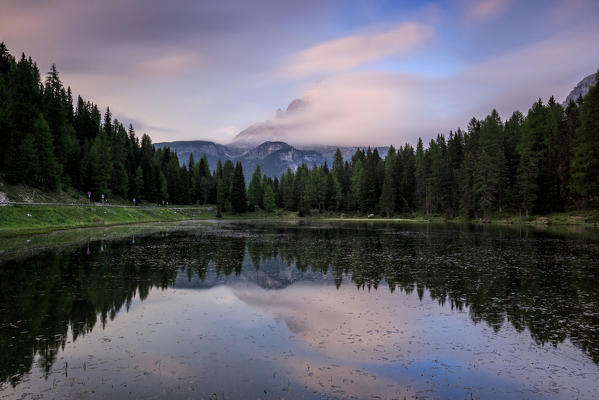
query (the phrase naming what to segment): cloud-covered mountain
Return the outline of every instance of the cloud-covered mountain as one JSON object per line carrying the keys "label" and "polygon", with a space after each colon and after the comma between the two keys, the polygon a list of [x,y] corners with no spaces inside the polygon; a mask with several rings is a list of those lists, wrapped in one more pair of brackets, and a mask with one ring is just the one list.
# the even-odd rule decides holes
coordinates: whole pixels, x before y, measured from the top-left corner
{"label": "cloud-covered mountain", "polygon": [[[319,114],[309,97],[293,100],[284,112],[278,108],[272,120],[256,123],[240,132],[231,143],[225,145],[207,141],[183,141],[156,143],[157,148],[168,146],[178,154],[181,164],[187,163],[191,153],[197,161],[205,154],[213,170],[219,160],[241,161],[247,177],[251,175],[257,165],[261,166],[263,172],[272,177],[281,175],[289,168],[295,170],[303,163],[310,166],[314,163],[321,166],[325,161],[331,166],[337,147],[341,150],[344,160],[350,159],[357,149],[366,147],[362,146],[342,146],[314,144],[301,135],[311,126],[315,118],[323,119],[323,114]],[[568,104],[570,100],[576,101],[580,95],[584,96],[593,84],[596,74],[591,74],[579,82],[564,100],[564,106]],[[379,153],[383,158],[387,155],[388,147],[377,147]],[[334,113],[324,114],[324,120],[328,116],[332,119],[337,118]],[[368,143],[368,138],[363,139]],[[318,113],[318,117],[313,116]]]}
{"label": "cloud-covered mountain", "polygon": [[253,124],[239,133],[229,145],[235,148],[246,148],[253,147],[268,141],[277,141],[284,140],[296,144],[293,139],[297,139],[290,136],[292,131],[299,127],[297,123],[293,120],[305,113],[309,108],[309,104],[305,100],[299,99],[295,99],[290,103],[285,111],[277,110],[273,119]]}

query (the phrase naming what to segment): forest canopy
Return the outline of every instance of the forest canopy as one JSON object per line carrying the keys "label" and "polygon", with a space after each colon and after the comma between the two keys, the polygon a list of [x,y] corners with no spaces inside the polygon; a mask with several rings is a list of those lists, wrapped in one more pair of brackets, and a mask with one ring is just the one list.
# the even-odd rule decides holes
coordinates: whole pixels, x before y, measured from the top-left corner
{"label": "forest canopy", "polygon": [[182,164],[175,153],[168,148],[156,149],[146,133],[139,139],[132,125],[126,127],[113,116],[108,107],[102,115],[97,105],[78,96],[75,101],[70,87],[65,88],[54,65],[42,80],[38,65],[23,54],[18,60],[11,55],[4,43],[0,43],[0,176],[10,184],[24,184],[51,191],[72,187],[83,192],[91,192],[94,200],[103,195],[156,203],[167,201],[173,204],[217,204],[219,211],[243,212],[260,208],[270,212],[277,208],[298,211],[302,216],[316,209],[343,212],[377,213],[388,216],[400,213],[440,214],[449,217],[485,218],[490,214],[506,211],[543,214],[574,209],[597,208],[599,204],[599,84],[595,83],[585,97],[571,102],[564,108],[551,97],[545,104],[541,99],[533,103],[526,115],[516,110],[505,122],[495,110],[483,119],[471,118],[465,131],[459,129],[438,135],[426,145],[420,139],[415,148],[408,143],[396,149],[392,145],[384,159],[376,149],[358,150],[350,160],[344,160],[340,151],[336,152],[332,165],[301,165],[294,171],[290,169],[281,176],[272,178],[262,174],[258,165],[247,184],[241,163],[227,160],[211,167],[205,156],[196,162],[192,156]]}

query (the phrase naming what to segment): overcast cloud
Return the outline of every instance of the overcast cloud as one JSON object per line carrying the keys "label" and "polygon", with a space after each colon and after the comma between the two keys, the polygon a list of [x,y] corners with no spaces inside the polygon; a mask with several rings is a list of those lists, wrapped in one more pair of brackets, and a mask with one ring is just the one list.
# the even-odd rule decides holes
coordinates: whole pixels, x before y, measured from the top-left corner
{"label": "overcast cloud", "polygon": [[[439,133],[465,126],[471,116],[482,117],[495,107],[506,119],[515,108],[524,111],[540,96],[545,100],[552,94],[561,100],[581,78],[599,69],[599,3],[592,0],[562,0],[519,2],[502,0],[432,2],[425,5],[417,1],[210,1],[106,0],[101,2],[68,0],[3,0],[0,15],[0,38],[15,55],[24,52],[37,60],[43,73],[55,62],[65,83],[76,92],[136,124],[138,131],[149,133],[155,141],[205,139],[226,143],[250,124],[268,119],[285,125],[289,142],[369,145],[414,143],[418,135],[427,140]],[[309,100],[310,108],[290,121],[273,120],[274,110],[299,97]]]}

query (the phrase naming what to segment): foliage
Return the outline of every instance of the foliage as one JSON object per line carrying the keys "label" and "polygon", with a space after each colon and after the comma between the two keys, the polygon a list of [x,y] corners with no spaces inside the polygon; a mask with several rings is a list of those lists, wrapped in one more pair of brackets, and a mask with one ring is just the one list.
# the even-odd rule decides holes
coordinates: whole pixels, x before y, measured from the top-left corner
{"label": "foliage", "polygon": [[346,161],[338,148],[331,165],[301,165],[273,179],[262,174],[260,166],[256,167],[247,188],[241,164],[234,165],[232,161],[219,162],[213,171],[205,155],[197,162],[192,157],[182,166],[176,154],[167,147],[155,149],[148,134],[138,139],[132,125],[127,130],[107,109],[103,117],[95,104],[78,97],[74,109],[71,89],[63,86],[56,67],[52,66],[42,84],[37,65],[23,54],[17,62],[2,42],[0,46],[0,176],[10,184],[24,183],[34,187],[55,190],[61,188],[92,192],[92,199],[97,200],[102,194],[157,203],[186,204],[217,204],[219,214],[231,210],[238,213],[263,209],[269,212],[278,207],[307,216],[314,211],[355,212],[391,216],[398,213],[419,212],[451,218],[461,215],[467,218],[488,218],[490,213],[502,213],[508,210],[541,213],[562,212],[568,209],[596,208],[599,204],[599,88],[596,83],[586,96],[564,108],[550,98],[547,104],[537,100],[525,116],[517,111],[504,123],[495,109],[483,120],[471,119],[466,132],[459,130],[432,139],[426,148],[420,138],[415,149],[408,144],[397,149],[391,146],[385,158],[381,157],[376,149],[360,149]]}

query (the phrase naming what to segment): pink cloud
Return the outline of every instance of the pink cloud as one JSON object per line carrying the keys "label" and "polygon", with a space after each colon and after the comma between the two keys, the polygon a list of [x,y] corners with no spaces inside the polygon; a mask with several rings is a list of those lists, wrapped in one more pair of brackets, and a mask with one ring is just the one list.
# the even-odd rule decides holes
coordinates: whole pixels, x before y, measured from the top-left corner
{"label": "pink cloud", "polygon": [[183,72],[200,63],[200,57],[193,53],[179,53],[142,61],[136,64],[133,68],[133,73],[152,76],[174,75]]}
{"label": "pink cloud", "polygon": [[[599,41],[599,31],[591,31],[588,26],[582,26],[526,47],[504,53],[480,63],[470,65],[452,75],[438,78],[388,71],[352,71],[331,76],[316,83],[304,92],[303,99],[310,105],[303,111],[275,118],[267,124],[266,134],[273,134],[278,139],[298,145],[324,144],[333,145],[401,145],[406,142],[415,144],[419,136],[425,140],[458,127],[464,128],[471,117],[483,118],[495,107],[503,118],[508,118],[515,109],[525,112],[540,97],[545,101],[553,94],[558,102],[563,100],[574,85],[585,76],[596,71],[599,60],[597,53],[591,51]],[[265,141],[274,137],[264,137]]]}
{"label": "pink cloud", "polygon": [[291,57],[290,64],[286,69],[287,75],[293,77],[309,76],[321,73],[346,70],[402,52],[408,51],[417,45],[433,37],[436,30],[431,26],[413,22],[408,22],[400,25],[391,31],[375,34],[354,35],[326,42],[300,52]]}
{"label": "pink cloud", "polygon": [[472,18],[482,19],[492,17],[502,13],[508,6],[511,0],[475,0],[470,6],[467,12],[467,17]]}

